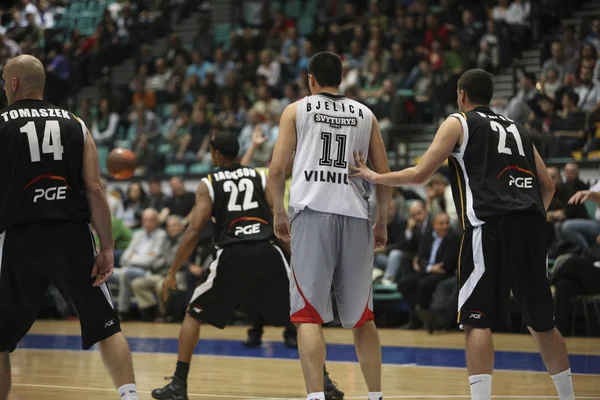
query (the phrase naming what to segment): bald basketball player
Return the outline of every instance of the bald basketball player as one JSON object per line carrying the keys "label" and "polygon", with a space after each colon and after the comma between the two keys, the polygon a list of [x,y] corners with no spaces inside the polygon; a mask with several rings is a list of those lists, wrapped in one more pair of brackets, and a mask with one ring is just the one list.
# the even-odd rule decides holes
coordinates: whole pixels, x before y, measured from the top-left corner
{"label": "bald basketball player", "polygon": [[[11,383],[11,376],[9,355],[28,331],[35,320],[50,283],[56,285],[68,301],[73,303],[80,317],[83,349],[88,349],[97,343],[105,365],[119,393],[121,400],[138,400],[129,346],[121,331],[119,320],[113,308],[106,281],[114,269],[113,250],[114,244],[111,231],[111,216],[100,178],[96,146],[85,124],[74,115],[43,100],[45,73],[42,63],[32,56],[24,55],[12,59],[4,68],[3,75],[9,107],[0,111],[0,400],[8,399]],[[101,249],[97,255],[89,225],[90,221],[99,237]]]}

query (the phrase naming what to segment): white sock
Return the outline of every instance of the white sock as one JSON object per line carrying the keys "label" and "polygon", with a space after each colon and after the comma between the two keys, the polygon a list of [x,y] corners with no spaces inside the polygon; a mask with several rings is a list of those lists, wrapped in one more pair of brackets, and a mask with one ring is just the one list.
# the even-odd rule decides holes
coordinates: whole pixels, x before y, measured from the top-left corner
{"label": "white sock", "polygon": [[136,387],[136,384],[127,384],[122,386],[117,389],[120,396],[121,400],[139,400]]}
{"label": "white sock", "polygon": [[325,400],[325,397],[324,392],[317,392],[315,393],[309,393],[307,396],[307,400]]}
{"label": "white sock", "polygon": [[492,375],[488,374],[480,374],[478,375],[473,375],[469,376],[470,387],[471,395],[472,400],[491,400],[491,395]]}
{"label": "white sock", "polygon": [[381,391],[379,392],[369,392],[368,395],[368,399],[371,400],[383,400],[383,396]]}
{"label": "white sock", "polygon": [[571,374],[571,368],[559,373],[552,376],[560,400],[575,400]]}

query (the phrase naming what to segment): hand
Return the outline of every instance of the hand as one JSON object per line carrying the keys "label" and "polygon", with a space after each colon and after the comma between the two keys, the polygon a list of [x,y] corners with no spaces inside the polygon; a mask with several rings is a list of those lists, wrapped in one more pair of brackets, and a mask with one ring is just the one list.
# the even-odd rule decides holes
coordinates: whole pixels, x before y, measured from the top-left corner
{"label": "hand", "polygon": [[431,269],[430,268],[430,273],[440,274],[444,274],[446,273],[444,269],[442,268],[443,264],[444,263],[440,263],[433,265]]}
{"label": "hand", "polygon": [[275,213],[274,218],[274,232],[277,238],[283,242],[289,242],[291,238],[290,229],[290,222],[287,214],[284,210],[283,212],[279,212]]}
{"label": "hand", "polygon": [[555,219],[559,221],[563,221],[567,219],[567,217],[564,210],[561,209],[554,212]]}
{"label": "hand", "polygon": [[196,277],[200,277],[203,271],[202,267],[201,267],[197,265],[191,265],[189,268],[190,273]]}
{"label": "hand", "polygon": [[354,155],[356,166],[349,165],[349,170],[351,171],[350,176],[352,178],[361,178],[371,183],[375,183],[379,176],[379,174],[371,170],[366,166],[365,162],[360,154],[356,153]]}
{"label": "hand", "polygon": [[584,191],[579,191],[572,196],[567,203],[572,204],[580,204],[588,200],[591,195],[595,192],[593,192],[589,190],[582,190]]}
{"label": "hand", "polygon": [[387,240],[387,226],[384,224],[375,224],[373,227],[375,252],[381,252],[385,251]]}
{"label": "hand", "polygon": [[162,293],[163,297],[163,300],[166,302],[168,299],[170,290],[176,288],[176,273],[175,273],[170,270],[165,279],[163,283]]}
{"label": "hand", "polygon": [[413,261],[413,268],[415,272],[419,272],[421,271],[420,266],[417,261],[417,260],[416,256]]}
{"label": "hand", "polygon": [[415,227],[416,226],[416,222],[413,218],[409,218],[407,222],[407,228],[405,228],[409,231],[412,231]]}
{"label": "hand", "polygon": [[104,249],[99,252],[96,256],[93,269],[91,274],[91,278],[95,278],[93,285],[95,288],[105,283],[108,279],[114,272],[114,253],[113,249]]}
{"label": "hand", "polygon": [[257,147],[265,143],[268,139],[268,137],[262,135],[262,128],[259,127],[261,126],[256,127],[261,129],[255,129],[252,134],[252,144],[256,146]]}

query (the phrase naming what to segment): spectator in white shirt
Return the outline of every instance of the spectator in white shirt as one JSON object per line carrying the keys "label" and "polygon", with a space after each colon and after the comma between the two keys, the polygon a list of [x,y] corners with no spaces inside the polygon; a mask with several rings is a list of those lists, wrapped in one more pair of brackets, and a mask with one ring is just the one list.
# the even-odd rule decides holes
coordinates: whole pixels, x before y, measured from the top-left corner
{"label": "spectator in white shirt", "polygon": [[592,79],[592,69],[588,68],[582,68],[580,75],[580,84],[574,88],[574,92],[579,96],[578,106],[581,111],[588,113],[594,113],[600,109],[600,85],[594,83]]}
{"label": "spectator in white shirt", "polygon": [[529,26],[528,18],[530,14],[531,10],[531,5],[528,1],[518,0],[514,0],[506,12],[505,17],[505,21],[510,25],[520,25]]}
{"label": "spectator in white shirt", "polygon": [[260,53],[260,57],[261,63],[258,67],[256,72],[257,76],[263,76],[267,80],[267,84],[272,87],[276,86],[279,82],[281,73],[281,66],[279,62],[273,59],[273,54],[269,49],[265,49]]}
{"label": "spectator in white shirt", "polygon": [[27,14],[34,14],[35,25],[42,26],[42,20],[38,8],[29,0],[22,0],[22,4],[25,5],[21,14],[21,26],[25,26],[29,25],[27,18]]}
{"label": "spectator in white shirt", "polygon": [[142,215],[142,223],[143,229],[134,233],[129,245],[123,254],[120,261],[122,267],[115,270],[114,274],[109,280],[109,282],[118,283],[119,288],[118,301],[118,312],[122,317],[130,311],[132,291],[131,288],[131,283],[135,278],[153,274],[152,271],[163,266],[165,262],[165,247],[167,243],[167,234],[163,229],[159,228],[159,223],[158,212],[153,209],[145,209]]}
{"label": "spectator in white shirt", "polygon": [[543,93],[552,99],[556,100],[555,96],[558,90],[560,90],[562,86],[561,81],[557,78],[559,78],[558,71],[552,67],[547,69],[545,75],[543,76],[541,81]]}
{"label": "spectator in white shirt", "polygon": [[172,76],[172,71],[168,68],[164,59],[159,58],[155,61],[155,65],[156,73],[152,77],[147,80],[147,86],[148,90],[151,90],[156,92],[161,91],[166,91],[169,82]]}
{"label": "spectator in white shirt", "polygon": [[506,22],[506,15],[509,8],[509,0],[499,0],[498,5],[493,8],[492,11],[492,19],[497,22]]}
{"label": "spectator in white shirt", "polygon": [[114,136],[117,130],[120,118],[118,114],[110,110],[110,104],[108,98],[102,98],[99,103],[97,114],[93,121],[91,129],[91,133],[97,145],[108,145],[112,144]]}

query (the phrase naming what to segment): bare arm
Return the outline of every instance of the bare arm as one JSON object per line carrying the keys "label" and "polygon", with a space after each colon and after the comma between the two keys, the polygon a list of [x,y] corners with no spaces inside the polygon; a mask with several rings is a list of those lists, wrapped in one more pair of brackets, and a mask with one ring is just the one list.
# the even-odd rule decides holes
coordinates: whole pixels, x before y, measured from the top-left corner
{"label": "bare arm", "polygon": [[453,149],[462,142],[463,136],[463,130],[461,122],[455,117],[449,117],[439,128],[433,141],[419,163],[415,166],[399,171],[380,174],[369,170],[359,156],[357,162],[357,168],[350,167],[354,174],[353,176],[360,176],[369,181],[376,184],[391,186],[399,186],[409,184],[420,184],[425,182],[442,164],[450,155]]}
{"label": "bare arm", "polygon": [[540,183],[540,187],[544,205],[545,210],[547,210],[554,195],[555,190],[555,186],[550,175],[547,170],[547,168],[537,150],[534,145],[534,153],[537,173],[537,177]]}
{"label": "bare arm", "polygon": [[89,129],[86,133],[86,139],[84,147],[83,164],[83,177],[84,189],[91,212],[91,222],[99,238],[101,250],[113,250],[114,244],[112,233],[112,222],[110,209],[105,194],[101,180],[99,166],[97,149]]}
{"label": "bare arm", "polygon": [[269,169],[267,189],[272,203],[273,211],[275,215],[285,213],[284,203],[283,203],[285,188],[286,171],[289,160],[293,153],[296,146],[296,130],[295,126],[296,114],[296,103],[292,103],[286,107],[281,117],[280,122],[279,133],[272,157],[272,161]]}
{"label": "bare arm", "polygon": [[[384,144],[376,117],[373,114],[372,132],[369,147],[369,159],[374,171],[380,174],[390,173],[390,170],[386,150]],[[375,223],[387,225],[388,209],[393,190],[390,187],[382,185],[377,185],[376,188],[377,214]]]}
{"label": "bare arm", "polygon": [[196,197],[196,202],[191,219],[183,236],[179,247],[177,251],[169,273],[174,275],[189,258],[193,252],[198,242],[202,230],[211,217],[212,211],[212,202],[209,193],[208,188],[204,182],[201,182],[197,190]]}

